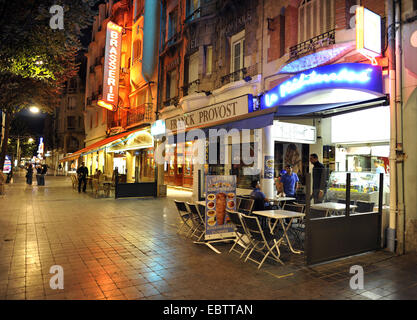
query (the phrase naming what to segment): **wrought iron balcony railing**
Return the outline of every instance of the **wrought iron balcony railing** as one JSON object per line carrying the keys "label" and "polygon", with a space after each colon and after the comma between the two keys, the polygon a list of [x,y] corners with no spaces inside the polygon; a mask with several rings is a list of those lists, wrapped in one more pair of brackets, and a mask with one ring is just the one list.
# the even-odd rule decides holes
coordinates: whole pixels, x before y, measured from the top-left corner
{"label": "wrought iron balcony railing", "polygon": [[163,106],[166,107],[171,106],[169,105],[173,105],[178,106],[179,102],[179,98],[180,97],[176,96],[171,98],[163,102]]}
{"label": "wrought iron balcony railing", "polygon": [[153,120],[153,104],[151,103],[146,103],[141,105],[136,108],[128,110],[127,115],[127,126],[133,125],[134,124],[138,124],[146,122],[152,122]]}
{"label": "wrought iron balcony railing", "polygon": [[222,86],[224,84],[226,84],[232,82],[241,80],[246,76],[247,72],[247,68],[245,67],[241,69],[240,69],[221,77]]}
{"label": "wrought iron balcony railing", "polygon": [[290,60],[294,60],[303,55],[308,53],[313,52],[320,48],[328,46],[335,43],[335,30],[329,31],[314,37],[306,41],[300,43],[295,46],[290,47]]}
{"label": "wrought iron balcony railing", "polygon": [[194,93],[192,92],[198,90],[198,86],[200,83],[200,79],[197,79],[193,81],[187,84],[186,84],[182,87],[181,88],[183,91],[184,96],[189,95],[187,94]]}

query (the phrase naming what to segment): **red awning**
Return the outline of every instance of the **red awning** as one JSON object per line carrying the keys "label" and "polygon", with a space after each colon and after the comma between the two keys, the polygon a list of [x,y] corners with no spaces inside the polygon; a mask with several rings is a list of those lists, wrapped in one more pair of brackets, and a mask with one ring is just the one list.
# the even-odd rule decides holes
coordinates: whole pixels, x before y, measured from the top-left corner
{"label": "red awning", "polygon": [[59,160],[60,162],[64,162],[76,159],[88,152],[97,149],[117,140],[127,136],[138,131],[143,130],[143,128],[139,129],[138,129],[121,133],[115,135],[104,139],[75,152],[68,156],[63,158],[64,159]]}

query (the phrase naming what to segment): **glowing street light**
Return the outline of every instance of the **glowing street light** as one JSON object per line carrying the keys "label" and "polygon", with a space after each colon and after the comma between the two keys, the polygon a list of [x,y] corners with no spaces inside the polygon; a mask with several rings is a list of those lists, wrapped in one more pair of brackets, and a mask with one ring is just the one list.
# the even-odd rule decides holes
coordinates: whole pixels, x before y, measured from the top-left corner
{"label": "glowing street light", "polygon": [[34,139],[33,138],[29,138],[28,141],[28,143],[33,143],[34,141]]}
{"label": "glowing street light", "polygon": [[31,106],[29,109],[30,112],[33,113],[39,113],[40,111],[40,109],[39,108],[35,106]]}

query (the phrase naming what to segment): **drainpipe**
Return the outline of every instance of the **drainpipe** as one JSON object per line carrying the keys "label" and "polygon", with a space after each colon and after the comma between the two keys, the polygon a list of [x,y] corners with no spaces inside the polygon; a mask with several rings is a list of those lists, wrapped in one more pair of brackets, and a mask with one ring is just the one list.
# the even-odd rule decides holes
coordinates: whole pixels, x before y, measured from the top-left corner
{"label": "drainpipe", "polygon": [[396,86],[396,131],[397,129],[396,137],[397,143],[395,147],[396,155],[396,159],[397,191],[397,229],[396,227],[397,235],[397,253],[401,254],[405,254],[405,216],[404,193],[404,182],[403,133],[402,92],[402,47],[401,42],[402,38],[401,11],[401,0],[395,0],[395,37],[396,81],[395,88]]}
{"label": "drainpipe", "polygon": [[394,0],[388,0],[386,1],[388,12],[388,46],[389,68],[389,80],[390,102],[390,153],[389,157],[390,169],[390,203],[389,226],[387,232],[387,247],[390,252],[395,252],[396,225],[397,211],[397,188],[396,183],[397,179],[396,168],[396,144],[397,140],[396,133],[397,133],[396,126],[396,81],[395,46],[395,37],[392,28],[395,30],[394,4]]}

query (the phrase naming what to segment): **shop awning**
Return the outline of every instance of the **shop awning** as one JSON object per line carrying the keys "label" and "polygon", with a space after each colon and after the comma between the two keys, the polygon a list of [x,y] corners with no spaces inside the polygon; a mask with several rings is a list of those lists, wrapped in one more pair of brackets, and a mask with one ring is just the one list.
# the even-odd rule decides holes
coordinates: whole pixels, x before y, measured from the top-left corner
{"label": "shop awning", "polygon": [[379,97],[363,101],[353,101],[340,103],[320,104],[298,105],[279,105],[275,114],[275,119],[298,118],[324,118],[367,109],[376,107],[389,105],[389,99],[386,95]]}
{"label": "shop awning", "polygon": [[109,144],[117,140],[121,139],[130,135],[136,132],[143,130],[143,128],[135,130],[121,133],[115,135],[104,139],[97,142],[89,146],[79,150],[76,152],[58,161],[63,162],[70,161],[76,159],[81,156],[84,155],[100,150],[105,147]]}

